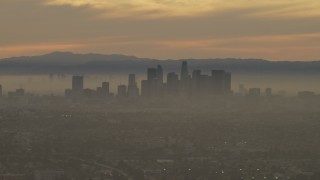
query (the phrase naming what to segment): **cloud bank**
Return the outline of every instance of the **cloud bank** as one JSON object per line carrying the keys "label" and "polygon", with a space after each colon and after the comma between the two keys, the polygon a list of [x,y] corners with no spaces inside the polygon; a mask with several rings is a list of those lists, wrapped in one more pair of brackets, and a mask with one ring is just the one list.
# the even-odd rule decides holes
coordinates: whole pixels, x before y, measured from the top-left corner
{"label": "cloud bank", "polygon": [[84,6],[100,10],[102,17],[110,18],[119,17],[144,18],[178,17],[189,16],[189,17],[210,15],[221,12],[241,10],[247,11],[247,16],[255,16],[269,18],[280,17],[284,18],[297,17],[309,17],[320,16],[320,1],[316,0],[46,0],[46,5],[55,5],[59,6],[64,5],[68,5],[76,7],[80,7]]}

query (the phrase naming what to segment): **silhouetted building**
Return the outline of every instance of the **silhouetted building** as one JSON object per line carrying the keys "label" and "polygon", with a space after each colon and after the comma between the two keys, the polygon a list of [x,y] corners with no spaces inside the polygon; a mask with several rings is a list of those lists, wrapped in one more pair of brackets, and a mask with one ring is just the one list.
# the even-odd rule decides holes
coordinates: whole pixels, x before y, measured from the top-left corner
{"label": "silhouetted building", "polygon": [[157,69],[155,68],[148,68],[147,71],[147,80],[150,81],[158,79],[157,78]]}
{"label": "silhouetted building", "polygon": [[109,82],[102,82],[102,94],[106,96],[109,96],[110,94],[109,86]]}
{"label": "silhouetted building", "polygon": [[83,85],[84,79],[83,81],[83,76],[73,76],[72,79],[72,91],[76,93],[80,93],[83,89]]}
{"label": "silhouetted building", "polygon": [[25,90],[20,88],[21,89],[16,89],[16,91],[12,92],[8,92],[8,97],[21,97],[25,95]]}
{"label": "silhouetted building", "polygon": [[157,68],[157,77],[156,77],[160,86],[161,85],[163,84],[163,69],[161,65],[158,65]]}
{"label": "silhouetted building", "polygon": [[155,97],[160,95],[162,91],[163,83],[163,71],[161,66],[160,65],[156,68],[148,68],[147,73],[147,82],[144,82],[142,90],[144,92],[141,94],[151,97]]}
{"label": "silhouetted building", "polygon": [[259,97],[261,94],[261,89],[259,88],[250,88],[248,94],[250,96],[255,97]]}
{"label": "silhouetted building", "polygon": [[270,88],[266,88],[265,91],[266,96],[268,97],[272,96],[272,89]]}
{"label": "silhouetted building", "polygon": [[192,92],[193,94],[197,94],[201,92],[201,70],[194,70],[192,73]]}
{"label": "silhouetted building", "polygon": [[95,90],[88,88],[82,90],[82,95],[86,97],[94,97],[98,94],[97,93]]}
{"label": "silhouetted building", "polygon": [[226,72],[223,70],[212,70],[212,87],[214,93],[221,93],[225,92],[226,82],[226,77],[225,79]]}
{"label": "silhouetted building", "polygon": [[187,61],[183,61],[182,63],[180,77],[182,82],[183,81],[188,81],[189,79],[189,74],[188,65]]}
{"label": "silhouetted building", "polygon": [[191,93],[192,91],[192,86],[191,79],[189,74],[188,65],[187,61],[183,61],[182,63],[180,75],[180,89],[181,93]]}
{"label": "silhouetted building", "polygon": [[167,81],[164,85],[163,80],[163,68],[159,65],[155,68],[148,68],[147,73],[147,80],[141,81],[141,95],[151,97],[161,96],[165,91],[167,95],[168,94],[172,94],[195,95],[207,95],[215,93],[218,94],[222,94],[231,93],[231,73],[227,72],[223,70],[212,70],[212,76],[206,75],[201,74],[201,70],[194,70],[192,73],[192,79],[189,73],[187,61],[182,61],[180,81],[178,75],[172,72],[167,74]]}
{"label": "silhouetted building", "polygon": [[99,98],[100,97],[104,96],[102,89],[102,87],[97,87],[96,90],[96,94]]}
{"label": "silhouetted building", "polygon": [[166,87],[168,95],[169,94],[178,94],[179,88],[179,78],[177,74],[173,72],[169,73],[167,75],[167,82]]}
{"label": "silhouetted building", "polygon": [[73,95],[73,91],[70,89],[66,89],[65,92],[65,96],[67,97],[71,97]]}
{"label": "silhouetted building", "polygon": [[298,92],[298,97],[303,98],[313,98],[317,95],[313,92],[311,91],[302,91]]}
{"label": "silhouetted building", "polygon": [[118,86],[117,97],[121,97],[122,98],[127,96],[127,89],[126,85],[120,85]]}
{"label": "silhouetted building", "polygon": [[0,98],[3,94],[2,85],[0,85]]}
{"label": "silhouetted building", "polygon": [[138,89],[137,84],[135,78],[135,74],[129,74],[128,85],[128,97],[138,97],[139,95],[139,87]]}

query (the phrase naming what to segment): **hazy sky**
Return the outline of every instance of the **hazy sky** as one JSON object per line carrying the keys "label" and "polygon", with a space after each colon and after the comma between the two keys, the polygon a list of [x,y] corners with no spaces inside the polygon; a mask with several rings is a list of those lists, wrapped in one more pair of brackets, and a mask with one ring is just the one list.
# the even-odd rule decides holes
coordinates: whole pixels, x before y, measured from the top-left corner
{"label": "hazy sky", "polygon": [[0,0],[0,58],[14,56],[43,54],[54,51],[69,51],[81,53],[100,53],[109,54],[113,53],[165,59],[170,58],[221,58],[229,57],[242,58],[260,58],[274,60],[320,60],[320,0],[314,0]]}

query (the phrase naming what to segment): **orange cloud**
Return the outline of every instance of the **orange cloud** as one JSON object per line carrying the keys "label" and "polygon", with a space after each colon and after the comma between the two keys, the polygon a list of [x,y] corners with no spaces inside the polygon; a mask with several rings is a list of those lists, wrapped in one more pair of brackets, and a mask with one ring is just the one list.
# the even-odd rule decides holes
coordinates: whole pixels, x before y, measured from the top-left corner
{"label": "orange cloud", "polygon": [[171,0],[109,0],[105,1],[97,0],[46,0],[46,5],[70,5],[76,7],[87,6],[102,11],[102,16],[109,18],[118,17],[141,18],[156,18],[163,17],[186,16],[202,16],[219,12],[239,10],[248,10],[246,15],[253,16],[264,17],[268,18],[273,17],[301,17],[320,16],[320,2],[316,0],[244,0]]}

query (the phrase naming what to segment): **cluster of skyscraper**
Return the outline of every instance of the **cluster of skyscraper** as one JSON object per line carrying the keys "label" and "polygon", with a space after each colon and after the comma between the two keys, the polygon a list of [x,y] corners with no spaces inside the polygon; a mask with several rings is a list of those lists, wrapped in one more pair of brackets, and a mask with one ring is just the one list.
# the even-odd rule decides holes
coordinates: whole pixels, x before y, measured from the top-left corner
{"label": "cluster of skyscraper", "polygon": [[[155,68],[147,68],[147,79],[141,81],[141,94],[139,91],[136,80],[135,74],[129,74],[128,85],[119,85],[117,89],[117,97],[123,98],[124,97],[128,97],[132,98],[141,96],[144,97],[156,97],[168,95],[179,95],[183,94],[192,95],[206,95],[211,94],[220,95],[227,94],[231,93],[231,73],[227,72],[223,70],[212,70],[210,75],[201,74],[201,70],[194,70],[190,76],[187,61],[183,61],[180,74],[180,80],[179,75],[174,72],[167,73],[167,78],[165,83],[164,81],[164,75],[162,66],[159,65]],[[73,76],[72,81],[72,89],[66,89],[66,95],[69,96],[79,95],[84,96],[114,96],[109,91],[109,82],[103,82],[101,87],[97,87],[97,90],[87,89],[83,89],[83,76]]]}
{"label": "cluster of skyscraper", "polygon": [[183,61],[181,67],[180,78],[179,80],[179,75],[174,72],[167,73],[167,80],[165,84],[163,81],[163,69],[159,64],[157,68],[149,68],[147,73],[147,80],[143,80],[141,86],[141,95],[149,97],[163,95],[175,95],[184,94],[201,95],[214,94],[218,95],[227,94],[231,92],[231,73],[227,72],[223,70],[212,70],[210,75],[201,74],[201,70],[194,70],[190,76],[187,61]]}
{"label": "cluster of skyscraper", "polygon": [[101,87],[97,87],[96,90],[90,89],[88,88],[84,89],[84,80],[83,76],[73,76],[72,79],[72,89],[66,89],[65,94],[67,96],[89,96],[87,97],[94,96],[107,97],[112,95],[109,91],[109,82],[102,82]]}

